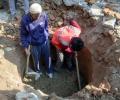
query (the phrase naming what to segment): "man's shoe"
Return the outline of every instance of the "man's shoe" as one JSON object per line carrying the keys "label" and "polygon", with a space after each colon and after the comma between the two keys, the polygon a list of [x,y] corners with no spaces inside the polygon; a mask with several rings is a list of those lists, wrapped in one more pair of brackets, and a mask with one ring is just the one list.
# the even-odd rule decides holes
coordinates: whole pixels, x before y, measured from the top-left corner
{"label": "man's shoe", "polygon": [[47,75],[49,78],[53,78],[53,74],[51,73],[47,73]]}
{"label": "man's shoe", "polygon": [[36,73],[35,78],[35,80],[38,80],[42,74],[41,71],[40,73]]}

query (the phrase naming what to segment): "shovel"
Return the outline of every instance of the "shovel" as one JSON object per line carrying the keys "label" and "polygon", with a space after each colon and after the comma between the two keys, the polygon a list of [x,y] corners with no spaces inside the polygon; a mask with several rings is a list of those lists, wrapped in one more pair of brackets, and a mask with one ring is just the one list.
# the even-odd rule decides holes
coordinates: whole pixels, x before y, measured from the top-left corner
{"label": "shovel", "polygon": [[[39,74],[33,71],[29,71],[29,63],[30,55],[31,54],[27,55],[27,58],[26,67],[23,74],[23,78],[26,76],[30,76],[35,75],[35,77]],[[30,44],[28,48],[28,49],[30,53]]]}

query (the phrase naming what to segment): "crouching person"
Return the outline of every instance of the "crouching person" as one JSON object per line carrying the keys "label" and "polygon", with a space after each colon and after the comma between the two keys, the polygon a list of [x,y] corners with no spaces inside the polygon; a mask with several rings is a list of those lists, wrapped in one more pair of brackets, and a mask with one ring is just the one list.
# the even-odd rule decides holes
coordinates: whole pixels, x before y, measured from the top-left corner
{"label": "crouching person", "polygon": [[70,47],[70,45],[72,38],[77,37],[79,40],[80,32],[81,34],[81,29],[79,25],[75,20],[71,19],[67,22],[69,22],[68,25],[62,27],[58,29],[54,32],[53,37],[51,41],[52,43],[58,50],[59,51],[63,53],[63,62],[62,67],[64,67],[68,69],[69,71],[73,71],[75,69],[75,65],[74,52]]}
{"label": "crouching person", "polygon": [[78,23],[74,20],[70,20],[69,23],[69,25],[62,27],[56,30],[54,34],[53,33],[52,43],[54,46],[62,52],[63,52],[64,58],[64,63],[63,63],[66,68],[67,65],[67,69],[70,71],[74,70],[76,65],[75,60],[75,52],[77,52],[77,55],[79,70],[81,78],[80,80],[81,82],[81,86],[82,88],[86,85],[90,83],[92,80],[92,57],[90,52],[84,45],[84,43],[80,37],[81,29]]}
{"label": "crouching person", "polygon": [[30,49],[34,62],[34,66],[35,72],[39,73],[40,76],[41,74],[41,65],[39,61],[40,61],[41,57],[44,58],[46,66],[47,66],[47,75],[51,78],[53,77],[51,65],[51,60],[49,44],[48,35],[49,37],[48,26],[48,20],[47,16],[43,11],[42,13],[42,8],[40,4],[36,3],[35,3],[30,6],[29,13],[27,15],[23,16],[22,20],[21,21],[20,36],[21,42],[24,49],[27,55],[29,54],[29,49],[28,51],[29,44],[31,47],[31,51]]}

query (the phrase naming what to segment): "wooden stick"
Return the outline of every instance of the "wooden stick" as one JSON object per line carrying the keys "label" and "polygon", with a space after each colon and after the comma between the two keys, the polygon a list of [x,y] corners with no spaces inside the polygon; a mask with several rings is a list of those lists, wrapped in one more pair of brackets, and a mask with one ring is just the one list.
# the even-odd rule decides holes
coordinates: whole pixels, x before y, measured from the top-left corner
{"label": "wooden stick", "polygon": [[80,78],[79,69],[77,56],[77,52],[75,50],[75,57],[76,63],[77,75],[78,81],[79,91],[81,89]]}
{"label": "wooden stick", "polygon": [[[25,73],[26,75],[28,73],[29,61],[30,55],[31,54],[27,55],[27,60]],[[28,48],[28,49],[30,53],[30,44]]]}

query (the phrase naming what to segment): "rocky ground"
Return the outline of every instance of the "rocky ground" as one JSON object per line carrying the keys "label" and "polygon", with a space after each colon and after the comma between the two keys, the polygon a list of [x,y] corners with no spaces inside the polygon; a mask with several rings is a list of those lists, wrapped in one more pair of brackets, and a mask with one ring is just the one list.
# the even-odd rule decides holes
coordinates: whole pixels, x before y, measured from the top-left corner
{"label": "rocky ground", "polygon": [[[73,100],[120,100],[120,66],[119,68],[120,62],[120,41],[119,39],[120,35],[119,10],[119,6],[116,7],[119,3],[116,4],[117,0],[113,1],[107,0],[107,5],[104,4],[103,1],[99,2],[101,0],[86,0],[86,2],[83,0],[75,0],[73,3],[72,0],[46,0],[42,1],[38,0],[33,2],[39,2],[42,6],[44,10],[48,13],[49,17],[49,30],[51,34],[55,28],[59,27],[67,16],[75,18],[82,27],[82,31],[81,37],[85,43],[92,53],[93,58],[94,70],[94,80],[92,84],[87,86],[81,91],[77,92],[77,87],[75,84],[74,80],[67,71],[60,69],[60,73],[55,73],[55,79],[49,80],[44,74],[38,81],[34,81],[33,77],[29,79],[29,78],[25,80],[24,84],[21,79],[22,77],[23,69],[25,66],[25,58],[23,54],[22,50],[19,44],[19,22],[12,23],[8,24],[7,22],[2,20],[0,27],[0,78],[1,82],[0,89],[0,100],[15,100],[15,94],[20,91],[24,90],[28,93],[32,91],[34,93],[40,98],[44,100],[58,100],[70,99]],[[36,89],[36,90],[30,87],[26,89],[27,85],[25,83],[29,84]],[[21,2],[19,2],[18,4],[21,10],[22,9]],[[110,5],[109,2],[113,2],[114,5]],[[5,15],[2,13],[3,17],[1,18],[5,18],[6,14]],[[50,93],[55,92],[58,96]],[[61,98],[57,96],[67,97],[65,98]],[[42,91],[35,91],[38,89]],[[49,96],[46,94],[51,94]],[[32,100],[37,100],[36,98]],[[40,92],[43,91],[44,93]]]}

